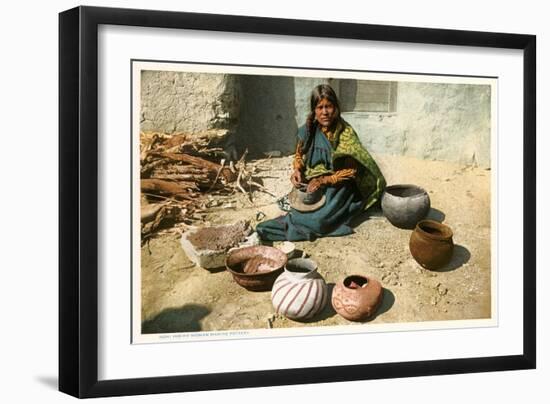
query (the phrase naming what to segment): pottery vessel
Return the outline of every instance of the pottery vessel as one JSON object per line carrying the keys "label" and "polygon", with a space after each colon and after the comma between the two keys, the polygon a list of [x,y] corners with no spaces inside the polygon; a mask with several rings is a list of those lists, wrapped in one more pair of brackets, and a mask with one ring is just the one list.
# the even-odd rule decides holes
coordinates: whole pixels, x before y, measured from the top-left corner
{"label": "pottery vessel", "polygon": [[430,199],[428,193],[420,187],[414,185],[404,184],[388,186],[385,190],[381,200],[381,207],[386,218],[395,226],[400,228],[413,229],[420,220],[424,219],[430,209]]}
{"label": "pottery vessel", "polygon": [[409,245],[410,251],[415,260],[423,267],[427,269],[434,270],[440,269],[444,266],[451,260],[454,247],[453,238],[453,233],[450,227],[432,220],[422,220],[417,224],[415,229],[411,235]]}
{"label": "pottery vessel", "polygon": [[237,249],[230,251],[226,259],[226,267],[238,284],[251,291],[267,291],[271,289],[276,279],[282,272],[284,267],[287,262],[287,257],[285,253],[276,248],[268,246],[251,246]]}
{"label": "pottery vessel", "polygon": [[298,198],[305,204],[309,205],[317,203],[321,198],[323,194],[323,192],[322,188],[320,188],[313,192],[307,192],[307,184],[300,184],[297,188]]}
{"label": "pottery vessel", "polygon": [[302,258],[297,258],[289,260],[282,274],[278,277],[273,286],[271,298],[276,312],[294,320],[305,320],[311,318],[321,311],[325,306],[328,300],[328,289],[325,281],[321,275],[317,273],[317,265],[313,260]]}
{"label": "pottery vessel", "polygon": [[336,312],[347,320],[354,321],[363,321],[369,318],[375,313],[383,298],[383,290],[380,282],[373,278],[360,275],[352,275],[347,277],[337,284],[334,288],[332,296],[332,305]]}

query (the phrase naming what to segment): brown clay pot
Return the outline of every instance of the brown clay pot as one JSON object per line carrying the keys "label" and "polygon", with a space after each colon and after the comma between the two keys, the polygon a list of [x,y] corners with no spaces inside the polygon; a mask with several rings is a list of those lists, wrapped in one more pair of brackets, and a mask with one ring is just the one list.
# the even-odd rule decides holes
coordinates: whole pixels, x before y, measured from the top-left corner
{"label": "brown clay pot", "polygon": [[452,240],[453,233],[450,227],[438,222],[431,220],[423,220],[418,222],[414,230],[411,235],[409,245],[410,251],[413,257],[422,267],[432,270],[436,270],[442,268],[451,260],[454,247],[453,238]]}
{"label": "brown clay pot", "polygon": [[382,300],[383,290],[380,282],[372,278],[359,275],[352,275],[347,277],[342,281],[335,285],[332,295],[332,303],[333,307],[337,313],[346,319],[352,321],[363,321],[372,316],[375,312]]}

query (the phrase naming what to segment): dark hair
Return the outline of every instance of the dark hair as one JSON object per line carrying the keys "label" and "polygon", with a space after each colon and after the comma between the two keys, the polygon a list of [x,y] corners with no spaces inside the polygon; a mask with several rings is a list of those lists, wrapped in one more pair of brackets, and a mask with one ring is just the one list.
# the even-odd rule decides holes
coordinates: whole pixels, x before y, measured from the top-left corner
{"label": "dark hair", "polygon": [[335,107],[336,119],[340,118],[340,109],[338,100],[335,92],[330,85],[326,84],[322,84],[315,87],[312,92],[310,98],[310,111],[307,117],[306,122],[306,127],[310,135],[313,134],[315,121],[315,109],[317,105],[321,100],[326,99],[332,103]]}

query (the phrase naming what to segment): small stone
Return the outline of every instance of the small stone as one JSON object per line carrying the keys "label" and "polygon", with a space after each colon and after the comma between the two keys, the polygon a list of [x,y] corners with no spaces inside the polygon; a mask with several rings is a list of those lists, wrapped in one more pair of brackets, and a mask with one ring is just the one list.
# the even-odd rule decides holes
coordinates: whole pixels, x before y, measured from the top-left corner
{"label": "small stone", "polygon": [[260,212],[257,212],[256,216],[256,220],[259,221],[266,217],[266,216],[263,212],[259,211]]}

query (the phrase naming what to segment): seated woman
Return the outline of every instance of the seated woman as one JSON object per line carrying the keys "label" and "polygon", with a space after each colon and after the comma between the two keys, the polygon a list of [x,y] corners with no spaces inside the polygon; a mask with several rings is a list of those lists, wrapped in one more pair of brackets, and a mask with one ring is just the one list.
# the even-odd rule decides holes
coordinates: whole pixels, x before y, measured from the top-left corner
{"label": "seated woman", "polygon": [[340,115],[339,103],[333,89],[327,85],[319,85],[313,90],[310,100],[310,111],[305,125],[298,129],[298,139],[291,178],[292,183],[296,188],[307,182],[307,192],[312,193],[320,189],[324,192],[320,208],[316,204],[313,209],[302,209],[291,203],[291,209],[287,214],[258,224],[256,230],[263,241],[280,241],[284,240],[295,241],[311,240],[324,236],[341,236],[353,233],[349,223],[357,215],[377,203],[386,185],[384,177],[372,157],[362,145],[355,131]]}

